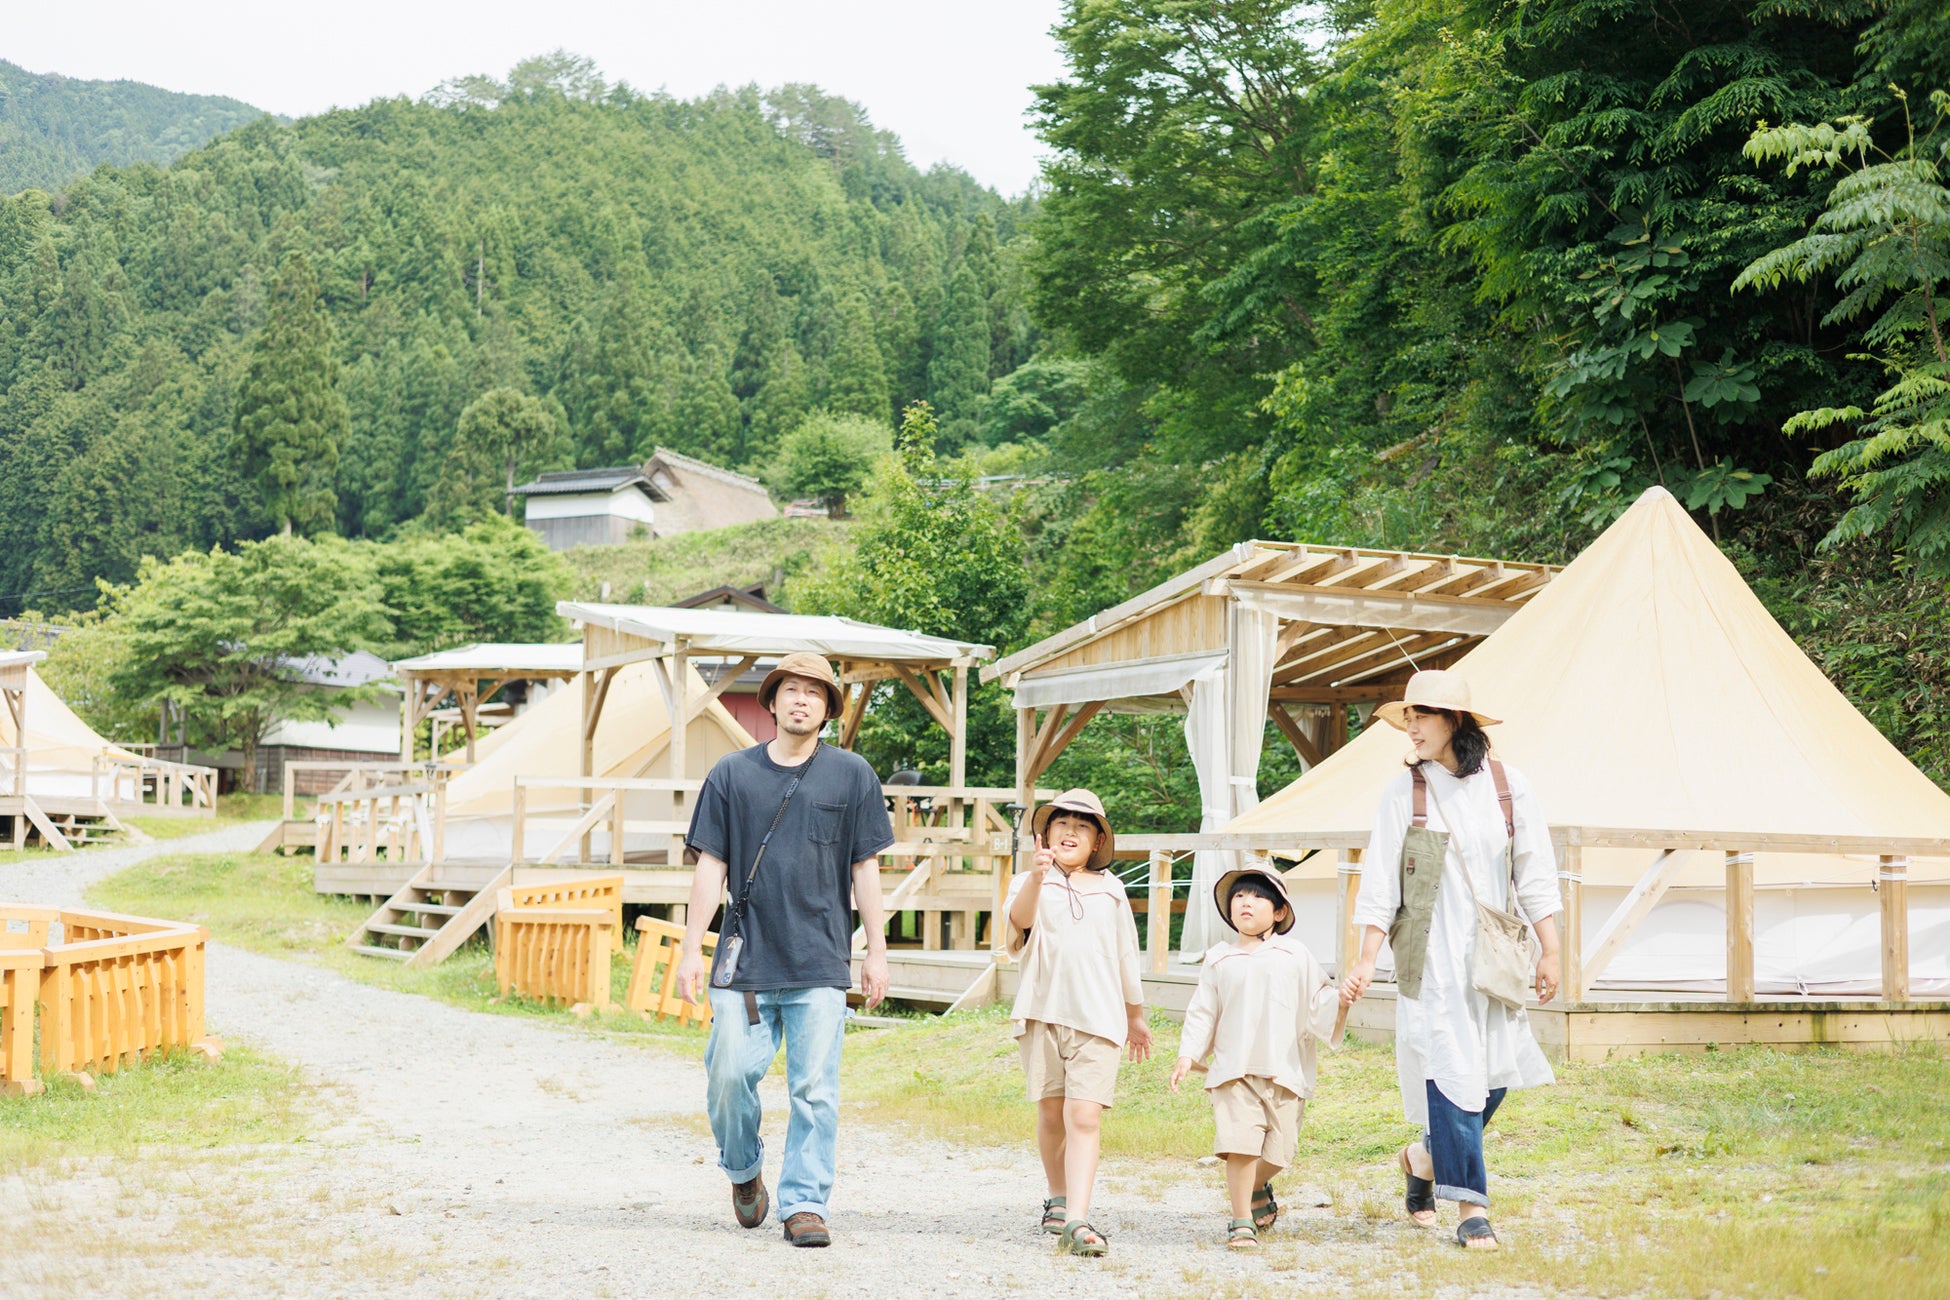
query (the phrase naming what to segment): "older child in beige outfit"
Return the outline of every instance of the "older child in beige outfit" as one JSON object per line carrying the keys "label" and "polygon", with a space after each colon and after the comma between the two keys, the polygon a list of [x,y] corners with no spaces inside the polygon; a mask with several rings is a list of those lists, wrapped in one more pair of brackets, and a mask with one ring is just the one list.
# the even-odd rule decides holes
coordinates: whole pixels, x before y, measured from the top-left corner
{"label": "older child in beige outfit", "polygon": [[1107,1254],[1107,1238],[1087,1221],[1099,1155],[1101,1112],[1112,1105],[1120,1052],[1127,1047],[1133,1063],[1148,1058],[1153,1036],[1145,1020],[1135,918],[1122,881],[1109,871],[1114,836],[1101,802],[1088,790],[1071,790],[1036,811],[1031,823],[1037,842],[1035,865],[1012,880],[1005,907],[1007,952],[1021,959],[1023,973],[1013,1009],[1030,1098],[1038,1107],[1037,1138],[1050,1195],[1043,1205],[1042,1229],[1058,1236],[1063,1251],[1088,1257]]}
{"label": "older child in beige outfit", "polygon": [[1214,946],[1204,957],[1199,982],[1184,1020],[1180,1053],[1169,1078],[1172,1090],[1209,1055],[1206,1089],[1214,1110],[1216,1154],[1224,1158],[1232,1216],[1227,1245],[1236,1249],[1257,1247],[1257,1231],[1270,1227],[1280,1214],[1270,1180],[1293,1163],[1303,1110],[1315,1087],[1316,1040],[1331,1039],[1339,1000],[1337,988],[1301,942],[1287,936],[1294,919],[1290,900],[1279,877],[1270,871],[1234,870],[1222,876],[1214,889],[1221,917],[1240,935],[1236,942]]}

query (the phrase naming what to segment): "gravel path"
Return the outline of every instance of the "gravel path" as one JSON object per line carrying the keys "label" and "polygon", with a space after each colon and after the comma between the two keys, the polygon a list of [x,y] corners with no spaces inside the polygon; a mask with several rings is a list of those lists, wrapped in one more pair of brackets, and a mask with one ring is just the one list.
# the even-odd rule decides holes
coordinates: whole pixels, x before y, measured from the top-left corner
{"label": "gravel path", "polygon": [[[973,1296],[1034,1291],[1049,1296],[1287,1292],[1323,1287],[1346,1265],[1352,1224],[1328,1210],[1297,1211],[1254,1260],[1218,1248],[1225,1213],[1216,1169],[1162,1179],[1154,1167],[1107,1168],[1092,1218],[1113,1238],[1113,1256],[1100,1262],[1060,1259],[1032,1222],[1043,1189],[1030,1133],[1016,1152],[971,1152],[878,1127],[856,1110],[843,1118],[831,1250],[790,1250],[771,1221],[752,1233],[737,1229],[701,1111],[702,1065],[672,1054],[366,986],[323,970],[213,944],[207,964],[210,1030],[298,1064],[327,1096],[328,1127],[299,1147],[247,1153],[239,1162],[267,1171],[162,1193],[149,1224],[212,1212],[212,1197],[235,1200],[261,1247],[142,1253],[139,1290],[256,1293],[500,1294]],[[265,831],[259,824],[168,843],[0,868],[0,895],[49,903],[77,902],[86,883],[155,854],[249,848]],[[768,1180],[775,1182],[785,1108],[776,1080],[767,1103]],[[87,1180],[70,1175],[59,1210],[88,1212]],[[128,1233],[105,1197],[96,1197],[102,1233]],[[127,1281],[118,1264],[89,1283]],[[9,1208],[8,1175],[0,1172],[0,1213]]]}

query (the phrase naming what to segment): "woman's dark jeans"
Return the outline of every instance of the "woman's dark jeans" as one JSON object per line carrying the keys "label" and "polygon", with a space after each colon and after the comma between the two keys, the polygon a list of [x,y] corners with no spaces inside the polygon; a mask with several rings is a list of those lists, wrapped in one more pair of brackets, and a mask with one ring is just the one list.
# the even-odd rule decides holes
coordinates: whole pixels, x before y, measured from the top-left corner
{"label": "woman's dark jeans", "polygon": [[1504,1087],[1489,1090],[1485,1107],[1481,1112],[1462,1111],[1442,1093],[1434,1080],[1425,1081],[1429,1125],[1422,1142],[1432,1158],[1436,1197],[1487,1207],[1489,1202],[1482,1142],[1484,1129],[1506,1095]]}

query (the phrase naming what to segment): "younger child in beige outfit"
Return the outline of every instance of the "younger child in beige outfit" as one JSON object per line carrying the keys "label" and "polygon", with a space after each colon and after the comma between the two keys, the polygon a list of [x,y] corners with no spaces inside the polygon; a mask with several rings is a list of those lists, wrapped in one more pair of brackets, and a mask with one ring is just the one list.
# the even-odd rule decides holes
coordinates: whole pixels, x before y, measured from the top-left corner
{"label": "younger child in beige outfit", "polygon": [[1031,826],[1037,840],[1035,865],[1012,880],[1005,907],[1007,952],[1022,959],[1022,974],[1013,1012],[1031,1100],[1038,1106],[1037,1138],[1050,1196],[1043,1205],[1042,1229],[1058,1235],[1064,1252],[1088,1256],[1107,1254],[1107,1238],[1087,1221],[1099,1156],[1101,1112],[1112,1104],[1120,1051],[1127,1046],[1133,1063],[1148,1058],[1153,1037],[1145,1019],[1135,918],[1121,879],[1108,872],[1114,837],[1100,800],[1088,790],[1071,790],[1036,811]]}
{"label": "younger child in beige outfit", "polygon": [[1209,1055],[1206,1089],[1214,1109],[1216,1154],[1224,1158],[1232,1214],[1227,1245],[1238,1250],[1257,1247],[1257,1231],[1270,1227],[1279,1215],[1270,1179],[1293,1163],[1302,1113],[1315,1085],[1315,1042],[1331,1038],[1339,1001],[1337,988],[1301,942],[1286,935],[1294,920],[1290,899],[1276,873],[1237,869],[1222,876],[1214,889],[1221,915],[1240,937],[1233,943],[1214,946],[1204,957],[1199,983],[1186,1013],[1179,1056],[1169,1078],[1172,1090]]}

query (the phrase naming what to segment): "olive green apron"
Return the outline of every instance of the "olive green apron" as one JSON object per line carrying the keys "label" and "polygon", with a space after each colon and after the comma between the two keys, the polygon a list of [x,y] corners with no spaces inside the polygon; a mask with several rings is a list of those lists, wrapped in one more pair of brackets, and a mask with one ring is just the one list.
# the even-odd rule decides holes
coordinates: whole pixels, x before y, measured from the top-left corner
{"label": "olive green apron", "polygon": [[[1412,819],[1404,834],[1399,866],[1400,902],[1387,934],[1393,952],[1398,994],[1419,999],[1430,931],[1449,841],[1449,832],[1431,829],[1427,823],[1428,791],[1426,777],[1419,762],[1412,770]],[[1490,759],[1489,764],[1505,823],[1507,840],[1514,841],[1513,803],[1503,766],[1498,760]],[[1506,856],[1513,846],[1506,843]]]}

